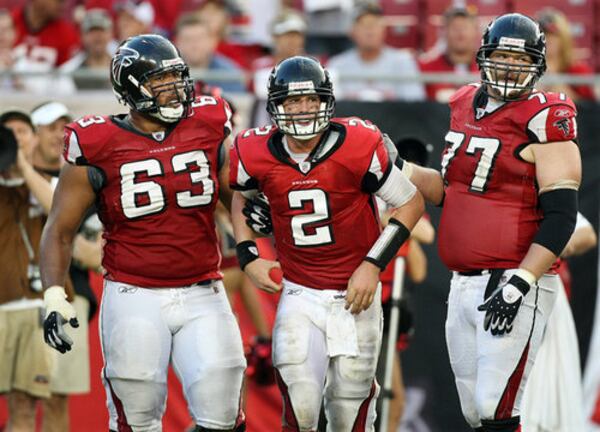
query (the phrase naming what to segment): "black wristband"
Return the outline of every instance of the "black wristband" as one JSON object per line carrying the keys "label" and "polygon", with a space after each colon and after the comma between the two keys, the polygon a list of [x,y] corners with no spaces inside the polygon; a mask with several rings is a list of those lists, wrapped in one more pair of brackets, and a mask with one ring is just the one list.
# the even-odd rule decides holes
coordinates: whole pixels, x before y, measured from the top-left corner
{"label": "black wristband", "polygon": [[257,246],[255,242],[251,240],[248,240],[241,242],[236,245],[236,253],[238,260],[239,266],[243,271],[247,265],[253,261],[259,258]]}
{"label": "black wristband", "polygon": [[388,224],[368,253],[364,260],[370,262],[378,267],[383,271],[389,263],[396,255],[402,245],[410,236],[410,231],[398,220],[391,218],[388,223]]}
{"label": "black wristband", "polygon": [[524,296],[529,292],[530,288],[530,286],[528,282],[519,276],[515,274],[509,279],[508,284],[510,284],[516,287],[523,295]]}

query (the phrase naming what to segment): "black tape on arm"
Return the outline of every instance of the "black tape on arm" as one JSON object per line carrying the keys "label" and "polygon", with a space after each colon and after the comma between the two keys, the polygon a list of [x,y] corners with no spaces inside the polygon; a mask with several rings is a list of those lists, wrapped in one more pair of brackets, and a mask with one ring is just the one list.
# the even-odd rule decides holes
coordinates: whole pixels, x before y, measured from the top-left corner
{"label": "black tape on arm", "polygon": [[577,191],[573,189],[557,189],[542,193],[539,197],[539,202],[544,216],[533,242],[538,244],[548,249],[557,256],[560,256],[568,242],[575,228],[578,208],[577,201]]}
{"label": "black tape on arm", "polygon": [[410,236],[410,230],[404,226],[401,222],[395,219],[391,218],[388,223],[388,224],[370,250],[364,260],[372,263],[378,267],[383,271],[388,264],[396,255],[402,245]]}

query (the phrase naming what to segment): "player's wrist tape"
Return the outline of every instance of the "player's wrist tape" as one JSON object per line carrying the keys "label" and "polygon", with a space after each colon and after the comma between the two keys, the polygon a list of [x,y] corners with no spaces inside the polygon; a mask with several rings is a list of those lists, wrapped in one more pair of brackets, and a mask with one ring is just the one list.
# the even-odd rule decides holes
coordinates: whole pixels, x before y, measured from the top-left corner
{"label": "player's wrist tape", "polygon": [[395,159],[395,164],[410,181],[413,171],[413,164],[410,162],[405,161],[405,160],[400,157],[397,157],[396,161]]}
{"label": "player's wrist tape", "polygon": [[557,256],[560,256],[568,242],[575,228],[577,213],[577,191],[572,189],[556,189],[540,194],[539,201],[543,214],[543,218],[533,242],[545,247]]}
{"label": "player's wrist tape", "polygon": [[46,310],[46,316],[53,312],[58,312],[66,321],[76,317],[73,306],[67,301],[67,294],[62,286],[55,285],[50,287],[44,291],[44,303]]}
{"label": "player's wrist tape", "polygon": [[247,265],[253,261],[259,258],[257,246],[255,242],[251,240],[247,240],[241,242],[236,245],[236,253],[240,267],[243,271]]}
{"label": "player's wrist tape", "polygon": [[396,255],[399,249],[402,245],[410,236],[410,230],[404,226],[401,222],[391,217],[388,224],[370,250],[364,260],[372,263],[378,267],[383,271],[388,264]]}
{"label": "player's wrist tape", "polygon": [[535,284],[536,280],[535,276],[527,270],[520,267],[515,274],[509,279],[508,283],[514,286],[525,296],[530,290],[531,286]]}

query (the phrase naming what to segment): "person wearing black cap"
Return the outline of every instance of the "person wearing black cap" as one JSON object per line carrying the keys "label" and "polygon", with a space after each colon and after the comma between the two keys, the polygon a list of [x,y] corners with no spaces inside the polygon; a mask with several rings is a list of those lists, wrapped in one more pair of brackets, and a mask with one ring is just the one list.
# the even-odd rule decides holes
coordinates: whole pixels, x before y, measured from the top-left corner
{"label": "person wearing black cap", "polygon": [[50,397],[50,374],[51,362],[44,344],[41,324],[42,302],[38,263],[38,250],[43,224],[43,214],[49,210],[52,192],[49,182],[34,170],[31,163],[32,151],[36,141],[33,124],[28,114],[20,110],[12,109],[0,115],[0,159],[3,163],[0,172],[0,256],[0,392],[6,395],[8,402],[8,430],[33,431],[35,426],[36,401]]}

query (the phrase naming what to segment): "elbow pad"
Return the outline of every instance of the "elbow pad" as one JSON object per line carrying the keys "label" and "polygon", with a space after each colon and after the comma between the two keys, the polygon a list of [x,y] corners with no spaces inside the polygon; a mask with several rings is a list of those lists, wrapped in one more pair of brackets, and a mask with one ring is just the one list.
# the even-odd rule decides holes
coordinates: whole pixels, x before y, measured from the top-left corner
{"label": "elbow pad", "polygon": [[545,247],[559,257],[568,242],[574,230],[577,217],[577,191],[573,189],[557,189],[544,193],[539,196],[539,202],[544,216],[533,242]]}

